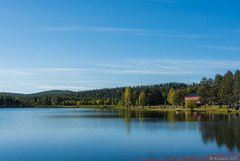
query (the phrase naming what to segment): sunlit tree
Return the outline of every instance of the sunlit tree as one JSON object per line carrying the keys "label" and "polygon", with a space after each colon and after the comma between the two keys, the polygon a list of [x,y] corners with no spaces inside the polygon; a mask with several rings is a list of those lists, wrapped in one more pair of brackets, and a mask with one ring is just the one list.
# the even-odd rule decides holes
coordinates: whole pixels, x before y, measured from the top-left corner
{"label": "sunlit tree", "polygon": [[195,107],[196,109],[197,102],[194,100],[188,100],[186,103],[185,107],[191,109],[192,111]]}
{"label": "sunlit tree", "polygon": [[143,107],[145,105],[145,101],[146,97],[144,92],[141,92],[139,96],[139,105]]}
{"label": "sunlit tree", "polygon": [[125,99],[125,106],[129,108],[130,108],[131,102],[131,88],[129,87],[127,87],[125,91],[124,97]]}
{"label": "sunlit tree", "polygon": [[173,104],[173,99],[172,99],[175,91],[174,88],[171,88],[168,95],[167,100],[169,104]]}

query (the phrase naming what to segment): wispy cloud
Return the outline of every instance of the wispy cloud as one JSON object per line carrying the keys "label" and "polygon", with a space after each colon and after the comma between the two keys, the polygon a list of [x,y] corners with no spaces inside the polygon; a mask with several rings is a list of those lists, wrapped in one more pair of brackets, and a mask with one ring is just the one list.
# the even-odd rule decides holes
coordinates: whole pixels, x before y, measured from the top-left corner
{"label": "wispy cloud", "polygon": [[[240,64],[240,60],[220,60],[198,59],[194,59],[190,60],[184,59],[124,59],[126,60],[104,61],[100,61],[103,63],[88,64],[88,66],[80,68],[34,68],[12,69],[0,70],[0,75],[8,74],[11,75],[33,75],[34,77],[47,75],[54,76],[71,76],[80,75],[84,74],[84,76],[90,76],[102,74],[110,75],[108,74],[127,74],[150,75],[148,74],[157,75],[179,75],[189,73],[189,74],[207,73],[220,69],[235,69],[239,68]],[[104,80],[97,80],[93,81],[89,80],[67,81],[59,80],[58,84],[59,83],[84,83],[88,84],[93,83],[93,84],[100,83],[111,83]]]}
{"label": "wispy cloud", "polygon": [[[182,79],[178,81],[184,80],[182,78],[185,75],[190,75],[194,77],[201,77],[205,75],[213,75],[219,72],[229,70],[238,69],[240,65],[240,60],[223,60],[195,59],[125,59],[123,60],[105,60],[98,61],[103,64],[97,63],[92,63],[87,64],[87,67],[82,66],[81,68],[34,68],[14,69],[10,69],[0,70],[0,74],[5,72],[6,73],[16,74],[15,87],[19,87],[38,91],[40,90],[52,90],[56,89],[69,90],[86,90],[104,88],[120,86],[134,85],[139,84],[147,84],[152,82],[153,80],[147,82],[146,78],[151,78],[150,75],[154,76],[155,78],[159,78],[159,81],[164,81],[160,78],[171,78],[173,75]],[[136,78],[142,77],[144,81],[140,80],[128,79],[134,76]],[[27,75],[30,74],[27,78],[23,75]],[[85,73],[82,75],[82,71]]]}
{"label": "wispy cloud", "polygon": [[[174,75],[191,74],[195,74],[204,73],[208,74],[213,71],[215,71],[219,69],[235,69],[239,68],[240,64],[240,60],[212,60],[198,59],[192,60],[170,59],[135,59],[133,60],[130,59],[122,61],[122,64],[114,62],[114,65],[108,64],[111,68],[105,69],[104,68],[103,72],[114,74],[140,74],[144,75],[148,74],[157,75]],[[103,66],[105,67],[107,63],[106,62]],[[130,68],[126,67],[130,65]],[[115,64],[120,64],[118,65]]]}
{"label": "wispy cloud", "polygon": [[56,80],[58,81],[54,80],[52,81],[45,81],[48,83],[68,83],[81,84],[85,84],[94,83],[98,84],[111,83],[115,83],[113,81],[105,80],[87,80],[73,81],[66,81]]}
{"label": "wispy cloud", "polygon": [[[199,34],[182,34],[181,32],[170,30],[155,30],[143,29],[125,28],[121,28],[103,27],[91,27],[84,26],[80,27],[46,27],[45,29],[49,30],[62,31],[81,31],[100,32],[126,32],[131,35],[147,36],[158,37],[178,38],[205,38],[220,37],[215,35]],[[164,33],[166,34],[163,34]]]}
{"label": "wispy cloud", "polygon": [[158,37],[174,38],[211,38],[222,37],[220,36],[215,35],[201,34],[180,34],[180,32],[172,31],[173,32],[169,32],[168,34],[150,33],[139,33],[134,35],[138,35],[145,36]]}
{"label": "wispy cloud", "polygon": [[186,72],[182,71],[182,72],[166,71],[149,70],[133,70],[129,69],[127,70],[107,69],[109,70],[105,70],[105,72],[113,74],[136,74],[151,75],[171,75],[182,74],[186,74]]}
{"label": "wispy cloud", "polygon": [[33,75],[33,73],[19,70],[17,69],[0,69],[0,75]]}
{"label": "wispy cloud", "polygon": [[33,83],[25,82],[21,82],[17,84],[22,85],[26,85],[31,86],[40,85],[40,83]]}
{"label": "wispy cloud", "polygon": [[232,47],[222,46],[215,46],[207,45],[199,44],[195,44],[195,46],[205,47],[206,48],[210,48],[224,50],[231,50],[240,51],[240,48],[236,47]]}
{"label": "wispy cloud", "polygon": [[[167,66],[173,67],[179,69],[179,67],[183,68],[188,69],[191,67],[193,69],[203,69],[207,68],[218,69],[238,68],[240,64],[240,60],[219,60],[199,59],[195,59],[189,60],[185,59],[166,59],[158,60],[160,59],[153,60],[149,59],[149,60],[142,61],[146,63],[149,62],[155,62],[156,64],[163,65],[163,64]],[[143,60],[138,60],[141,61]]]}
{"label": "wispy cloud", "polygon": [[215,35],[198,34],[160,34],[155,36],[164,37],[168,37],[183,38],[208,38],[219,37]]}
{"label": "wispy cloud", "polygon": [[63,72],[67,73],[72,72],[83,73],[87,73],[93,71],[97,71],[100,69],[94,68],[34,68],[30,69],[26,69],[28,70],[36,72],[44,72],[59,73],[63,73]]}
{"label": "wispy cloud", "polygon": [[70,90],[86,90],[93,89],[89,87],[85,87],[73,86],[36,86],[36,88],[44,89],[49,90],[58,89],[67,90],[65,89]]}
{"label": "wispy cloud", "polygon": [[91,27],[84,26],[80,27],[46,27],[47,30],[55,30],[72,31],[86,31],[103,32],[150,32],[150,30],[142,29],[126,28],[120,28],[104,27]]}
{"label": "wispy cloud", "polygon": [[69,74],[67,75],[76,74],[83,74],[97,72],[101,69],[93,68],[2,68],[4,69],[0,69],[0,75],[4,75],[23,76],[35,76],[41,74],[41,75],[50,74],[57,74],[55,75],[62,74]]}

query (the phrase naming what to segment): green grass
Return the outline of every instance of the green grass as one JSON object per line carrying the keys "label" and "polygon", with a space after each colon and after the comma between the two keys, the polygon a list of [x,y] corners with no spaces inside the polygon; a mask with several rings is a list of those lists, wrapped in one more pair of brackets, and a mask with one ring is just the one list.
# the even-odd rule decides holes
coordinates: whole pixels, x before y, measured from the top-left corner
{"label": "green grass", "polygon": [[[190,109],[184,108],[181,106],[168,106],[161,105],[159,106],[144,106],[143,108],[140,106],[136,106],[129,108],[131,110],[139,110],[156,111],[190,111]],[[240,113],[240,109],[238,110],[233,109],[235,108],[227,108],[227,106],[225,105],[221,107],[223,108],[219,108],[219,106],[207,106],[205,110],[205,106],[201,106],[201,107],[194,108],[194,111],[201,112],[225,112]],[[112,108],[120,109],[129,109],[123,106],[116,106]]]}
{"label": "green grass", "polygon": [[[70,106],[58,105],[49,105],[47,106],[35,106],[35,108],[98,108],[103,109],[107,108],[116,109],[124,109],[137,110],[156,111],[190,111],[190,109],[184,108],[181,106],[159,105],[160,106],[144,106],[142,109],[142,106],[131,106],[130,108],[124,107],[126,106],[110,105],[83,105],[79,106],[75,105]],[[194,108],[194,111],[201,112],[225,112],[240,113],[240,108],[239,110],[235,110],[235,108],[227,108],[227,105],[223,105],[222,108],[219,108],[219,106],[215,105],[211,106],[207,106],[205,110],[205,106]]]}

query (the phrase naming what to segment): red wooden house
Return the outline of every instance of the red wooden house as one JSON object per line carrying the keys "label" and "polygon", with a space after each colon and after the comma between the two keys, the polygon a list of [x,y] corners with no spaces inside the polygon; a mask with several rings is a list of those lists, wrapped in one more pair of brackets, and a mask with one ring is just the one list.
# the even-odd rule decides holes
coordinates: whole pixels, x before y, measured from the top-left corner
{"label": "red wooden house", "polygon": [[186,96],[185,97],[185,103],[189,100],[194,100],[198,102],[196,103],[200,103],[199,100],[199,96],[197,94],[193,93],[194,94],[190,94]]}

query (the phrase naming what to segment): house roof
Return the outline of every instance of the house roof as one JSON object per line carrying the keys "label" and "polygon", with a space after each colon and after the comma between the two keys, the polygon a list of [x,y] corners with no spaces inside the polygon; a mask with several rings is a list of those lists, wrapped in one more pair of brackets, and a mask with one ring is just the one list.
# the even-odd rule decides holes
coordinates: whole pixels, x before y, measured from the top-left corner
{"label": "house roof", "polygon": [[195,93],[190,93],[192,94],[188,94],[187,96],[184,97],[190,97],[199,96]]}

